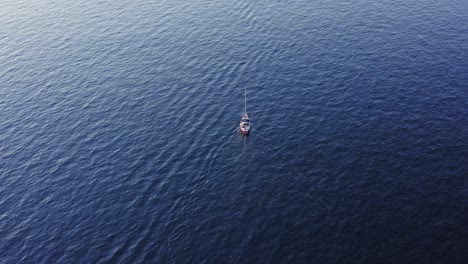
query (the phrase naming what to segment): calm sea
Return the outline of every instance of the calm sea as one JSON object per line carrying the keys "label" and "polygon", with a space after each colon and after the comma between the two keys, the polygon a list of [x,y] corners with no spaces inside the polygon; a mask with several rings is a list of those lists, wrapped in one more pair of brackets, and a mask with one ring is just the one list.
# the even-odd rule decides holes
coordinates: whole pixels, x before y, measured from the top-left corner
{"label": "calm sea", "polygon": [[[192,0],[129,1],[0,0],[0,263],[394,263],[467,263],[468,250],[468,1],[464,0],[306,0],[210,1]],[[248,94],[248,108],[253,128],[249,137],[241,137],[237,127],[243,108],[244,87]]]}

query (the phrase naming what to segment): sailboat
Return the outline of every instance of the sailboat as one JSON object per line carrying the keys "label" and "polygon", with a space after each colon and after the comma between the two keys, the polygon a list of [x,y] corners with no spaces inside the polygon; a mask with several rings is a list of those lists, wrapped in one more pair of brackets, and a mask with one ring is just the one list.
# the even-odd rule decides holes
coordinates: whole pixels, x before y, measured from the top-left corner
{"label": "sailboat", "polygon": [[250,122],[250,120],[247,113],[247,106],[246,108],[247,100],[247,94],[246,89],[245,87],[244,102],[244,112],[241,117],[240,121],[240,125],[239,125],[241,133],[246,136],[249,132],[251,127]]}

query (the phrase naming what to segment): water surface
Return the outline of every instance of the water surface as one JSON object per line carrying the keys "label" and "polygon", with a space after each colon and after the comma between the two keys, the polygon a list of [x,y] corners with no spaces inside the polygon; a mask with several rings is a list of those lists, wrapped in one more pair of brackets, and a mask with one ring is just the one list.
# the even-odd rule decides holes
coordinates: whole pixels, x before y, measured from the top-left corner
{"label": "water surface", "polygon": [[[468,91],[468,2],[455,0],[393,1],[360,0],[280,1],[275,0],[243,1],[46,1],[2,1],[0,17],[0,263],[463,263],[467,258],[468,193]],[[254,126],[247,139],[237,132],[245,86],[248,91],[248,109]]]}

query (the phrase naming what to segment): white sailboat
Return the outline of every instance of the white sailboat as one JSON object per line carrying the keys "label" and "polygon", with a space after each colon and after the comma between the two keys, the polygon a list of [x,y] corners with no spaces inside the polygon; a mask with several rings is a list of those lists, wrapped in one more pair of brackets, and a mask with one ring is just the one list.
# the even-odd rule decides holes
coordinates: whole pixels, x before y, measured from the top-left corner
{"label": "white sailboat", "polygon": [[247,94],[246,89],[245,87],[244,100],[244,112],[241,117],[240,122],[240,130],[243,135],[247,135],[249,132],[251,127],[250,122],[250,120],[247,113]]}

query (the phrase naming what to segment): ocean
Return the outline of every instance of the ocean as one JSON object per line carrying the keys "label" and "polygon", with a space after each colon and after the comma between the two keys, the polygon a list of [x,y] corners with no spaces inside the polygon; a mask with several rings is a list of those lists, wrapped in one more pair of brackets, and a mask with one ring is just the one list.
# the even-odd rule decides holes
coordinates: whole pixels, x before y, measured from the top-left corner
{"label": "ocean", "polygon": [[[370,0],[298,0],[126,1],[2,0],[0,12],[0,263],[465,263],[468,258],[468,20],[468,2],[459,0],[384,1]],[[253,125],[249,137],[239,134],[239,120],[244,108],[244,88],[247,92],[247,109]]]}

